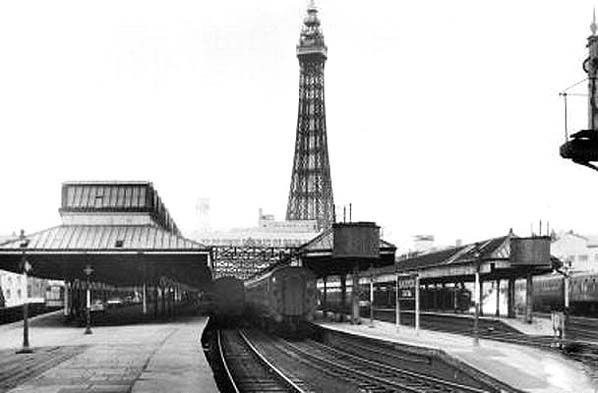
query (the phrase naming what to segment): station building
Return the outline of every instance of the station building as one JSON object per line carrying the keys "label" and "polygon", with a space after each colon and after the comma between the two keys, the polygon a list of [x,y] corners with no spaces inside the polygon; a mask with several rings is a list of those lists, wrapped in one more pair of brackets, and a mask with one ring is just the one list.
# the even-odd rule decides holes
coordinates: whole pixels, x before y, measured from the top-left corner
{"label": "station building", "polygon": [[261,247],[298,247],[306,243],[316,237],[319,233],[316,220],[277,221],[272,214],[264,214],[262,209],[259,210],[257,226],[244,228],[233,228],[229,230],[220,230],[198,231],[191,236],[199,242],[208,246],[236,246],[253,245]]}
{"label": "station building", "polygon": [[598,272],[598,235],[583,235],[570,231],[553,234],[552,239],[551,248],[553,255],[557,257],[561,260],[574,272]]}

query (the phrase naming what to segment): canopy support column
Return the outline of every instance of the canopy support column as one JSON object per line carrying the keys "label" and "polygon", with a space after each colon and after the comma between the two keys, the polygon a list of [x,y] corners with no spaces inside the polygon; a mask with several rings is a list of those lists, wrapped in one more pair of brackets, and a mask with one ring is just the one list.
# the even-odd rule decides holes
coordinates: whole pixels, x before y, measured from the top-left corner
{"label": "canopy support column", "polygon": [[507,305],[508,311],[507,309],[508,318],[515,318],[515,306],[514,308],[515,300],[515,279],[513,278],[509,278],[508,281],[508,292]]}
{"label": "canopy support column", "polygon": [[530,324],[533,322],[533,317],[532,313],[533,309],[533,277],[531,273],[528,273],[526,279],[526,296],[525,317],[525,321]]}

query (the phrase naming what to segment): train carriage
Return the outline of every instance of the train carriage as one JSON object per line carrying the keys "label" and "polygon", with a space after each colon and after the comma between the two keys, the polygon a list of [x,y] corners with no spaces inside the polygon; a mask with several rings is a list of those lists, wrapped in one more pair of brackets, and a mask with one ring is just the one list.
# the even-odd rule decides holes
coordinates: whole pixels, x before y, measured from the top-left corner
{"label": "train carriage", "polygon": [[253,318],[268,326],[289,333],[296,333],[304,326],[306,321],[311,321],[317,304],[317,294],[315,277],[312,272],[305,268],[292,266],[285,266],[276,268],[249,280],[245,281],[245,293],[248,310]]}
{"label": "train carriage", "polygon": [[[576,272],[571,274],[570,278],[569,299],[570,303],[569,308],[571,315],[593,317],[598,317],[598,273]],[[533,293],[534,299],[533,310],[539,312],[562,311],[564,308],[564,277],[560,274],[550,274],[548,275],[538,276],[533,278]],[[525,280],[518,280],[515,287],[516,291],[515,307],[519,310],[523,310],[525,306],[525,299],[526,285]]]}

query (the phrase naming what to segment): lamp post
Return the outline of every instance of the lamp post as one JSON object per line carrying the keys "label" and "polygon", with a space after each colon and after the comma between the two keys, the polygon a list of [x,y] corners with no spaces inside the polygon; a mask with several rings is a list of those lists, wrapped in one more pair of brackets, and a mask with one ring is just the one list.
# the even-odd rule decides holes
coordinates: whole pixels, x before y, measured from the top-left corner
{"label": "lamp post", "polygon": [[86,328],[84,334],[89,335],[87,334],[92,334],[90,313],[91,305],[90,281],[90,276],[94,270],[90,265],[86,265],[86,266],[83,270],[86,276],[86,314]]}
{"label": "lamp post", "polygon": [[18,354],[31,353],[34,351],[30,348],[29,339],[28,310],[28,273],[32,268],[26,258],[26,248],[29,243],[29,239],[26,238],[23,230],[21,230],[20,237],[20,246],[23,250],[21,260],[21,269],[24,277],[25,287],[25,294],[23,306],[23,339],[22,348],[16,352]]}

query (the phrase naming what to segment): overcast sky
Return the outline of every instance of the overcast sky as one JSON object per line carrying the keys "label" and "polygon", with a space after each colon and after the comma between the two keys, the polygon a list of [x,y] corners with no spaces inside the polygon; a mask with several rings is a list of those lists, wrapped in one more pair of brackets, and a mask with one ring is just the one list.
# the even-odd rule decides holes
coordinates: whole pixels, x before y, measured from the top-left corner
{"label": "overcast sky", "polygon": [[[223,228],[255,225],[259,206],[282,219],[286,210],[296,127],[299,70],[295,50],[306,5],[305,0],[131,1],[0,1],[0,112],[2,191],[0,195],[0,233],[40,230],[59,223],[60,183],[67,180],[152,180],[181,229],[189,234],[197,224],[195,208],[197,197],[211,198],[211,226]],[[318,4],[329,55],[325,70],[328,137],[335,204],[353,203],[354,219],[379,222],[387,239],[406,249],[413,234],[435,234],[439,243],[449,244],[460,238],[467,242],[505,234],[512,227],[520,236],[529,234],[531,223],[549,220],[551,227],[598,234],[598,173],[559,158],[558,148],[563,142],[563,103],[557,92],[586,77],[581,69],[593,6],[591,1],[380,1],[319,0]],[[570,126],[573,131],[586,127],[585,97],[570,97]]]}

